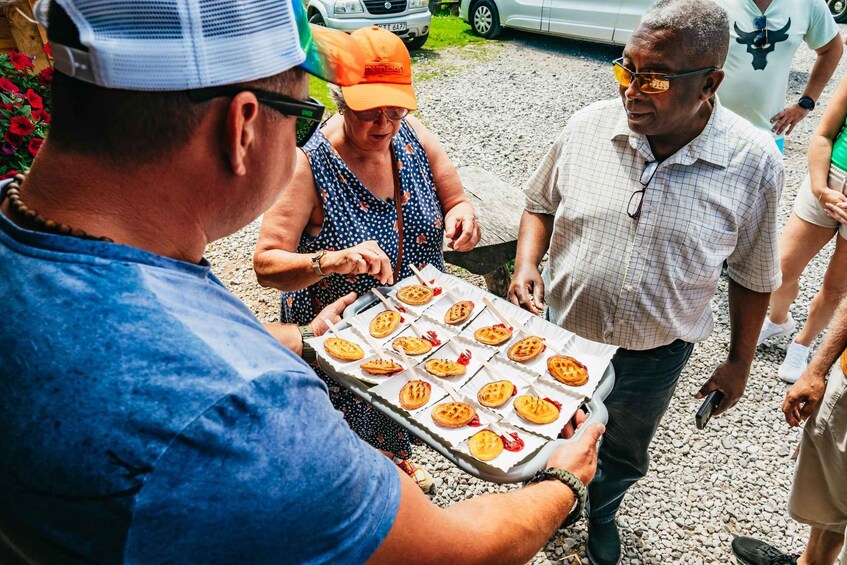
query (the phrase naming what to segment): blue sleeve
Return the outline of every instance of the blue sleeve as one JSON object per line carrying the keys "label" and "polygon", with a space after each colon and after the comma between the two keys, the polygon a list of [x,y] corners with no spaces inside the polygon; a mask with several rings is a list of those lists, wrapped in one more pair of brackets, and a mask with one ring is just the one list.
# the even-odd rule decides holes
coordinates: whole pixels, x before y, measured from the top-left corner
{"label": "blue sleeve", "polygon": [[228,395],[203,412],[172,443],[158,461],[139,494],[126,546],[126,563],[171,562],[174,558],[181,563],[360,563],[366,561],[388,535],[400,503],[400,479],[389,459],[357,438],[330,403],[322,383],[314,374],[290,372],[263,376],[248,383],[237,393]]}

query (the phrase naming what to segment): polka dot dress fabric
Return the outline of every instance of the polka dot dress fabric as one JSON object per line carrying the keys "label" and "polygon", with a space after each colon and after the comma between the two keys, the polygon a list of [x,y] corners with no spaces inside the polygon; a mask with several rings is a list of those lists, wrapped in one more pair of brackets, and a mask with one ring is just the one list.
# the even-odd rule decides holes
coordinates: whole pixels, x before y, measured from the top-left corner
{"label": "polka dot dress fabric", "polygon": [[[313,236],[303,233],[296,252],[312,254],[322,249],[331,251],[349,248],[368,240],[377,241],[392,263],[396,265],[399,243],[396,206],[393,198],[382,200],[373,195],[350,170],[319,129],[304,148],[311,164],[317,190],[323,204],[324,221],[320,234]],[[409,265],[422,266],[429,263],[443,271],[442,242],[443,238],[443,217],[426,153],[412,127],[404,119],[392,142],[397,156],[401,189],[403,224],[403,256],[399,279],[413,275]],[[338,386],[332,379],[318,371],[330,388],[330,396],[334,405],[343,412],[352,429],[361,437],[375,447],[404,458],[409,457],[410,447],[409,434],[401,427],[352,393]],[[325,278],[303,290],[282,293],[281,321],[299,324],[309,323],[322,308],[353,290],[360,296],[380,283],[370,275],[336,275]]]}

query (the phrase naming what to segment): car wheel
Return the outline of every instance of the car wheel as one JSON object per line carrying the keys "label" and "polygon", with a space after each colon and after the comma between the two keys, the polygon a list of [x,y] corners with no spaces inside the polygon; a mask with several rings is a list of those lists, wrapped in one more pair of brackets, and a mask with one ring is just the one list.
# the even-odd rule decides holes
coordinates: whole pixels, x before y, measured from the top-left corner
{"label": "car wheel", "polygon": [[409,51],[420,49],[426,42],[429,34],[421,35],[416,37],[407,43],[407,47]]}
{"label": "car wheel", "polygon": [[839,23],[847,23],[847,0],[828,0],[827,3],[829,7],[831,13],[835,21]]}
{"label": "car wheel", "polygon": [[320,12],[315,12],[309,19],[309,23],[310,23],[321,26],[326,26],[325,20],[323,18]]}
{"label": "car wheel", "polygon": [[478,35],[487,39],[493,39],[499,36],[501,32],[501,28],[499,20],[499,14],[496,6],[492,0],[481,0],[474,5],[472,10],[470,20],[473,31]]}

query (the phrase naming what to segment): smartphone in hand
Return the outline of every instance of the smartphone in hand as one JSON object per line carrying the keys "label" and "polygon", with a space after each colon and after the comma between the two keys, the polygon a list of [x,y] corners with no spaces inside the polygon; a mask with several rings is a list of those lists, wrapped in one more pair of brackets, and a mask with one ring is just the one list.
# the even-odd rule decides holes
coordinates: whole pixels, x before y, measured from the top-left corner
{"label": "smartphone in hand", "polygon": [[724,398],[724,394],[718,390],[712,390],[706,397],[704,401],[696,413],[695,418],[696,427],[701,430],[705,428],[713,412],[722,401]]}

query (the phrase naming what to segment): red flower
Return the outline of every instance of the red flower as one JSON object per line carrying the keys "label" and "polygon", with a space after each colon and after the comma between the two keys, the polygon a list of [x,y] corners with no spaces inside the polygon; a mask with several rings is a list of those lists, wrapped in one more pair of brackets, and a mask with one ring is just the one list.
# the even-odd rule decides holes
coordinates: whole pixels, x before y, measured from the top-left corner
{"label": "red flower", "polygon": [[13,133],[8,130],[4,136],[5,141],[11,145],[16,147],[22,144],[23,140],[22,136]]}
{"label": "red flower", "polygon": [[8,79],[4,77],[5,78],[0,78],[0,90],[17,94],[20,92],[20,89],[13,83]]}
{"label": "red flower", "polygon": [[42,49],[45,54],[52,58],[53,56],[52,48],[49,42],[43,45]]}
{"label": "red flower", "polygon": [[39,84],[44,87],[50,87],[52,83],[53,73],[54,70],[53,67],[47,67],[40,72],[38,79]]}
{"label": "red flower", "polygon": [[12,50],[9,54],[9,59],[13,66],[18,70],[30,69],[33,68],[33,58],[26,55],[18,51]]}
{"label": "red flower", "polygon": [[0,103],[0,110],[3,110],[11,112],[13,110],[13,106],[10,104]]}
{"label": "red flower", "polygon": [[426,243],[427,239],[425,235],[421,234],[416,238],[416,242],[420,245],[424,245]]}
{"label": "red flower", "polygon": [[12,117],[10,121],[9,132],[23,137],[31,134],[34,130],[34,126],[28,117],[22,116]]}
{"label": "red flower", "polygon": [[41,138],[34,137],[30,139],[28,146],[29,152],[34,156],[36,156],[42,145],[45,140]]}
{"label": "red flower", "polygon": [[16,175],[20,173],[16,170],[12,169],[7,172],[1,176],[0,175],[0,180],[3,180],[14,177]]}
{"label": "red flower", "polygon": [[49,124],[51,120],[51,116],[49,112],[43,109],[36,109],[32,111],[32,118],[35,123],[40,121],[46,124]]}
{"label": "red flower", "polygon": [[41,96],[40,96],[31,89],[28,89],[24,97],[29,103],[32,109],[43,109],[43,100]]}

